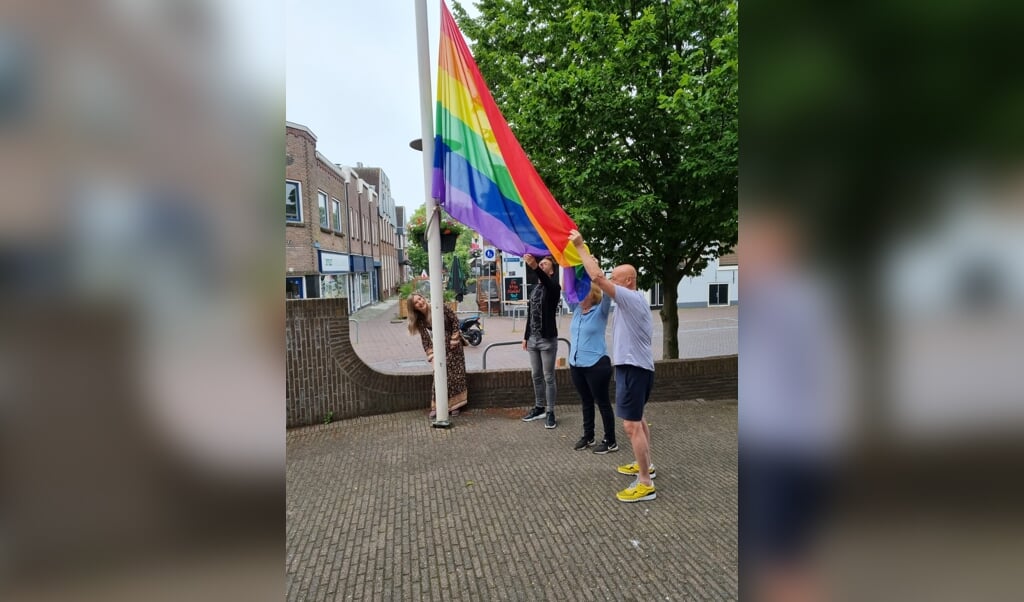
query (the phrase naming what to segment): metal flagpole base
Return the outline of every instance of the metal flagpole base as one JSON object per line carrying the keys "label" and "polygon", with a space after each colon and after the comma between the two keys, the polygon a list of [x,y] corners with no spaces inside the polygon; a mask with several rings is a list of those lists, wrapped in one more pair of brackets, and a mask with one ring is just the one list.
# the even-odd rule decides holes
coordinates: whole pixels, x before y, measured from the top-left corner
{"label": "metal flagpole base", "polygon": [[447,419],[443,420],[436,419],[431,422],[431,426],[435,428],[450,428],[451,424],[450,420]]}

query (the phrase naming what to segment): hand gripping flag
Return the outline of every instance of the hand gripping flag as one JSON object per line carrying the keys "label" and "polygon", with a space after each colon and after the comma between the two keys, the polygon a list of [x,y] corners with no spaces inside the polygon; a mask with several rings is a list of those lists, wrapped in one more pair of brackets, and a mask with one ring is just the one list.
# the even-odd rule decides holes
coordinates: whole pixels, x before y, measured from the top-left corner
{"label": "hand gripping flag", "polygon": [[564,270],[563,287],[567,301],[574,304],[588,293],[590,283],[577,250],[568,240],[568,233],[577,226],[551,195],[510,129],[493,99],[447,6],[442,0],[435,134],[434,166],[432,194],[453,218],[475,230],[503,252],[518,256],[528,253],[540,257],[549,253]]}

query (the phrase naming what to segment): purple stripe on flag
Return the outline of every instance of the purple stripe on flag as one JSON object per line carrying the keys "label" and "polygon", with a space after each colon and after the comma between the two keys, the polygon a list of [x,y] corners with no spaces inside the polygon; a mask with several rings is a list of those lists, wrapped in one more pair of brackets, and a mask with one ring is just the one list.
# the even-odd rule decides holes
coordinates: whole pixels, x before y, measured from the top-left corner
{"label": "purple stripe on flag", "polygon": [[518,256],[529,253],[539,256],[549,254],[546,249],[526,244],[500,220],[484,211],[472,203],[468,195],[456,189],[450,191],[450,198],[440,200],[441,204],[448,213],[459,222],[466,224],[475,224],[474,229],[497,248],[503,252]]}
{"label": "purple stripe on flag", "polygon": [[442,188],[438,200],[441,205],[453,218],[462,223],[470,226],[496,247],[502,251],[518,256],[528,253],[541,257],[549,253],[546,248],[525,243],[516,232],[512,231],[506,224],[496,217],[486,212],[474,204],[472,198],[464,192],[453,188],[448,189]]}

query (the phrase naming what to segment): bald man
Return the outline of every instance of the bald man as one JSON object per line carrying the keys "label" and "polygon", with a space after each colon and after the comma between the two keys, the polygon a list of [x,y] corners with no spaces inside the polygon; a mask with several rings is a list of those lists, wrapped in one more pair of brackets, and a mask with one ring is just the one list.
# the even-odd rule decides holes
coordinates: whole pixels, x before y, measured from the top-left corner
{"label": "bald man", "polygon": [[617,493],[617,499],[624,502],[655,500],[657,494],[652,480],[656,475],[651,459],[649,427],[643,417],[643,411],[652,390],[654,377],[654,364],[652,344],[653,325],[649,302],[636,286],[637,272],[633,266],[626,264],[615,266],[609,279],[587,250],[581,235],[577,230],[570,230],[569,240],[577,249],[592,283],[616,301],[617,309],[613,327],[612,352],[616,386],[616,413],[623,421],[624,429],[631,442],[636,462],[618,467],[618,473],[636,476],[636,480],[627,488]]}

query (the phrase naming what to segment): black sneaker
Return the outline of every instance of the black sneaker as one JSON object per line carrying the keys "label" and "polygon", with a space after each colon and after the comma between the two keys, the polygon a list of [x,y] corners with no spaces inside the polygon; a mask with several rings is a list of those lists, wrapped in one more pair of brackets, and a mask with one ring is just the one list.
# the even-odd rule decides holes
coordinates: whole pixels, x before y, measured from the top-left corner
{"label": "black sneaker", "polygon": [[581,437],[581,439],[574,445],[574,450],[578,451],[594,445],[594,438]]}
{"label": "black sneaker", "polygon": [[555,415],[553,411],[549,411],[551,412],[547,412],[547,415],[545,424],[545,428],[552,429],[556,428],[557,424],[555,419]]}
{"label": "black sneaker", "polygon": [[527,422],[535,420],[544,417],[546,413],[546,409],[541,407],[533,407],[524,417],[523,415],[522,421]]}
{"label": "black sneaker", "polygon": [[614,452],[619,450],[619,447],[616,442],[609,443],[603,440],[594,448],[593,453],[598,454],[606,454],[610,452]]}

